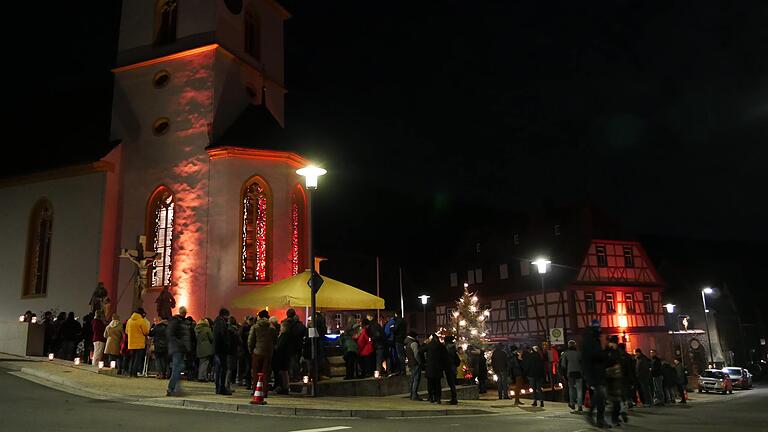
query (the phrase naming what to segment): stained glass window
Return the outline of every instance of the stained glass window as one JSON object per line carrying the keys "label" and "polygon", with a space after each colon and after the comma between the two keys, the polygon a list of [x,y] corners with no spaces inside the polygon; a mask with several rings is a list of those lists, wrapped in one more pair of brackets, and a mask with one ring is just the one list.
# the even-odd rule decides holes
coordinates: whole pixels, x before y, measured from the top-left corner
{"label": "stained glass window", "polygon": [[269,215],[271,204],[267,191],[266,184],[256,177],[248,183],[242,199],[243,206],[242,221],[241,244],[241,282],[254,282],[265,281],[269,280],[268,266],[269,238],[268,234],[269,224]]}
{"label": "stained glass window", "polygon": [[41,296],[47,294],[47,280],[50,257],[50,247],[52,232],[53,210],[50,202],[46,199],[40,199],[33,208],[31,215],[28,238],[26,272],[25,278],[24,293],[25,296]]}
{"label": "stained glass window", "polygon": [[172,267],[172,249],[174,214],[174,205],[172,192],[164,187],[162,187],[153,194],[153,198],[150,202],[149,215],[151,223],[149,237],[150,241],[148,245],[152,250],[160,254],[155,260],[151,270],[151,287],[158,287],[167,286],[171,284]]}
{"label": "stained glass window", "polygon": [[298,185],[293,194],[292,200],[291,215],[291,257],[292,275],[295,275],[302,271],[304,263],[303,257],[304,253],[303,249],[305,212],[304,196],[301,187]]}

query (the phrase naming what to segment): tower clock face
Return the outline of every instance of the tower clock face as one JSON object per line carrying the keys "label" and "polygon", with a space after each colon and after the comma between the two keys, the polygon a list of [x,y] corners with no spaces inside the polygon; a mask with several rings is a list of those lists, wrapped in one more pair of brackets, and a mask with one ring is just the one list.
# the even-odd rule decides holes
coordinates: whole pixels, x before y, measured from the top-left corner
{"label": "tower clock face", "polygon": [[224,0],[224,2],[228,9],[231,13],[237,15],[238,13],[239,15],[242,10],[243,4],[243,0]]}

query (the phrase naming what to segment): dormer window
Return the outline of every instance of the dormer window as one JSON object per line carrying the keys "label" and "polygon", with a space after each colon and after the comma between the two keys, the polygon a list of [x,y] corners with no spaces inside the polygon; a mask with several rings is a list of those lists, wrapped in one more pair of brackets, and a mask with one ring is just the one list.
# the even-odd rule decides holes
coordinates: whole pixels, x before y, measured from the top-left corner
{"label": "dormer window", "polygon": [[597,265],[599,267],[607,267],[608,263],[607,262],[606,247],[603,245],[597,245],[596,247]]}
{"label": "dormer window", "polygon": [[632,247],[628,246],[624,246],[623,248],[624,260],[625,267],[629,268],[633,268],[634,266],[634,261]]}

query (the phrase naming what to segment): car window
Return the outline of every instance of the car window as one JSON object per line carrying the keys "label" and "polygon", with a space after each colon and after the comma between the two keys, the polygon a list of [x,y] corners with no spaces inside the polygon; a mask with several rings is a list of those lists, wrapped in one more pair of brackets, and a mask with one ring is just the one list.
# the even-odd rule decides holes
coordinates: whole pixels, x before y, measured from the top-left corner
{"label": "car window", "polygon": [[737,375],[741,375],[742,373],[741,369],[729,368],[725,369],[725,370],[728,374]]}
{"label": "car window", "polygon": [[710,370],[704,370],[701,375],[702,377],[711,378],[717,378],[718,376],[717,374],[718,372]]}

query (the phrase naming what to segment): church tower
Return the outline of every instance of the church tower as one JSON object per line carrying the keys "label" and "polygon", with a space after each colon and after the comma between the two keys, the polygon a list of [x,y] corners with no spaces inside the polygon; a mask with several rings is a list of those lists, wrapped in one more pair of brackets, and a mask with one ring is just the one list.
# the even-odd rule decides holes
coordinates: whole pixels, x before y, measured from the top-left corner
{"label": "church tower", "polygon": [[[276,126],[284,126],[283,22],[290,15],[274,0],[123,0],[112,113],[112,138],[121,140],[119,212],[120,216],[118,240],[125,247],[136,245],[137,235],[147,235],[147,249],[160,253],[159,259],[148,277],[150,289],[144,300],[144,307],[149,311],[162,285],[170,285],[178,305],[185,305],[197,318],[219,306],[209,304],[210,254],[209,221],[219,218],[212,209],[220,197],[212,195],[213,182],[217,181],[209,149],[224,138],[243,113],[258,105]],[[121,260],[117,289],[122,317],[128,312],[130,284],[134,269],[126,260]],[[237,213],[221,223],[237,226]]]}

